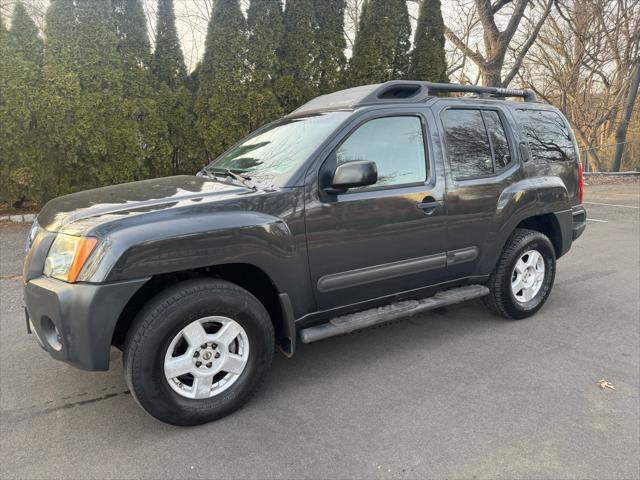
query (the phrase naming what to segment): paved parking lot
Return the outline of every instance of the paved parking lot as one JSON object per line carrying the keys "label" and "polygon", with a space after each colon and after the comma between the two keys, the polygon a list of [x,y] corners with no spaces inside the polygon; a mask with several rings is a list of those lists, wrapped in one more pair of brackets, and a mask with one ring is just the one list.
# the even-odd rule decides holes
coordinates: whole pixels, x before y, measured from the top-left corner
{"label": "paved parking lot", "polygon": [[[590,220],[587,231],[568,255],[560,260],[554,289],[546,306],[533,318],[518,322],[506,321],[488,314],[478,301],[300,348],[294,360],[277,355],[268,381],[256,397],[239,412],[216,423],[194,428],[176,428],[159,423],[137,407],[122,381],[121,355],[114,351],[112,369],[105,373],[85,373],[50,359],[25,333],[19,277],[26,227],[0,227],[0,477],[5,478],[427,478],[639,478],[640,297],[640,185],[588,187],[585,200]],[[596,383],[604,378],[616,388],[603,390]]]}

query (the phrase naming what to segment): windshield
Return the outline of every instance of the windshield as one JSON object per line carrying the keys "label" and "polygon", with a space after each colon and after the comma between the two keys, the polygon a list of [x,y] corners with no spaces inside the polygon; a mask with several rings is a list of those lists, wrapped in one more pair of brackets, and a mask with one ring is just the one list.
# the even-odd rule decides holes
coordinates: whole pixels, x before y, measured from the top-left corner
{"label": "windshield", "polygon": [[306,160],[309,156],[351,112],[339,111],[312,114],[293,118],[285,118],[268,125],[254,133],[220,156],[204,169],[210,172],[230,170],[235,173],[244,174],[252,179],[271,181],[276,177],[285,174]]}

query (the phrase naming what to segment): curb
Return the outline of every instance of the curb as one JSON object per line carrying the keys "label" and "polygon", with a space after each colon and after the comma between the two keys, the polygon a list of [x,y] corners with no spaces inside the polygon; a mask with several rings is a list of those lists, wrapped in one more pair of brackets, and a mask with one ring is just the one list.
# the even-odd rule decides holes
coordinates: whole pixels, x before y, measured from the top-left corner
{"label": "curb", "polygon": [[31,223],[36,219],[36,214],[19,214],[15,215],[0,215],[0,223],[13,223],[17,224],[26,223]]}

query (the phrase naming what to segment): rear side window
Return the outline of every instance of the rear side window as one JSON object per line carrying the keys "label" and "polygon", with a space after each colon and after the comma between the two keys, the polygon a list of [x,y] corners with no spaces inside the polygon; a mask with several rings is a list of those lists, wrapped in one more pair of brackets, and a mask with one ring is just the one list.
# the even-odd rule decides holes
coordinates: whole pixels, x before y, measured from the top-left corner
{"label": "rear side window", "polygon": [[576,161],[576,154],[574,144],[571,132],[562,118],[555,112],[525,109],[518,109],[516,112],[517,119],[521,125],[530,149],[532,157],[535,161],[543,162],[562,161]]}
{"label": "rear side window", "polygon": [[469,109],[450,109],[442,113],[442,121],[444,126],[448,157],[453,177],[458,180],[463,179],[491,175],[507,166],[511,161],[511,157],[509,145],[505,131],[499,115],[497,111],[485,111]]}
{"label": "rear side window", "polygon": [[336,151],[336,161],[337,165],[353,161],[366,160],[375,162],[378,170],[378,182],[373,186],[396,185],[424,182],[427,174],[426,165],[425,147],[421,120],[417,117],[407,116],[387,117],[371,120],[359,127]]}

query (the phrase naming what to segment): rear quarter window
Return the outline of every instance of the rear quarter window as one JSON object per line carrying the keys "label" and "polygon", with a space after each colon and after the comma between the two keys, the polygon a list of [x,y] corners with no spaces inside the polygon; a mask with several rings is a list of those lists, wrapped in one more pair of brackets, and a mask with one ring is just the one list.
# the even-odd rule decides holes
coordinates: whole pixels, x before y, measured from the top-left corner
{"label": "rear quarter window", "polygon": [[561,116],[555,112],[529,109],[517,109],[516,117],[521,127],[529,146],[533,161],[542,162],[575,161],[577,157],[572,133]]}

